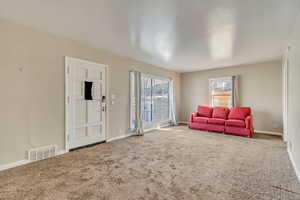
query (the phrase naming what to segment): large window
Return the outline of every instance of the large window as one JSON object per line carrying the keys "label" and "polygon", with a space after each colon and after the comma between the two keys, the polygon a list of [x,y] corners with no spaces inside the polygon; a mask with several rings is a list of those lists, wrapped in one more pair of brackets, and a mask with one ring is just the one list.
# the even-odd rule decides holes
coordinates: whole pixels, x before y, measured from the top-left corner
{"label": "large window", "polygon": [[233,77],[221,77],[223,78],[218,78],[210,79],[209,82],[210,92],[210,96],[211,106],[215,106],[232,107],[233,105]]}
{"label": "large window", "polygon": [[174,95],[173,82],[171,79],[160,77],[142,73],[137,71],[130,71],[130,117],[129,126],[131,132],[134,132],[138,135],[143,134],[143,131],[169,124],[176,124],[175,103]]}
{"label": "large window", "polygon": [[142,82],[142,92],[141,96],[142,112],[142,119],[145,125],[152,123],[162,122],[166,122],[170,120],[170,80],[145,74],[142,74],[141,80]]}

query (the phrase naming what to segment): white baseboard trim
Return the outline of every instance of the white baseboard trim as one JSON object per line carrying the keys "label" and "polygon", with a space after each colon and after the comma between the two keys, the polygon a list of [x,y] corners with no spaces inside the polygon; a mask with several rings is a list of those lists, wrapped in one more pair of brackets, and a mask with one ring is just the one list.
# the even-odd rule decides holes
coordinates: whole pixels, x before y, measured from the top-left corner
{"label": "white baseboard trim", "polygon": [[144,133],[151,132],[149,131],[159,130],[160,128],[164,128],[172,126],[169,124],[163,124],[158,127],[154,127],[146,129],[144,129]]}
{"label": "white baseboard trim", "polygon": [[[13,168],[24,165],[31,163],[32,163],[32,161],[26,160],[25,159],[23,160],[17,161],[12,163],[1,165],[0,166],[0,171],[2,171]],[[65,150],[60,150],[60,152],[59,150],[55,156],[64,155],[62,154],[69,153]],[[34,162],[36,162],[35,160]]]}
{"label": "white baseboard trim", "polygon": [[[144,133],[147,133],[155,130],[159,130],[159,128],[155,128],[153,127],[153,128],[144,129]],[[164,128],[164,127],[161,127],[161,128]],[[165,126],[166,127],[166,126]]]}
{"label": "white baseboard trim", "polygon": [[129,134],[127,135],[123,135],[112,138],[106,140],[106,142],[111,142],[117,140],[123,139],[128,137],[132,135]]}
{"label": "white baseboard trim", "polygon": [[295,163],[294,159],[290,150],[289,149],[288,147],[287,150],[290,160],[292,164],[297,177],[300,184],[300,169],[298,169]]}
{"label": "white baseboard trim", "polygon": [[254,130],[255,133],[258,133],[272,135],[283,136],[283,134],[278,132],[266,131],[258,130]]}
{"label": "white baseboard trim", "polygon": [[186,121],[177,121],[177,124],[188,124],[188,122]]}
{"label": "white baseboard trim", "polygon": [[17,161],[12,163],[1,165],[0,166],[0,171],[2,171],[12,168],[16,167],[30,163],[30,161],[28,160],[19,160],[21,161]]}
{"label": "white baseboard trim", "polygon": [[[265,134],[272,135],[283,136],[283,133],[269,131],[255,130],[253,131],[256,133]],[[181,124],[188,124],[188,122],[184,121],[179,121],[176,123]]]}
{"label": "white baseboard trim", "polygon": [[65,150],[62,150],[58,151],[56,156],[62,155],[66,153],[67,153],[69,152]]}

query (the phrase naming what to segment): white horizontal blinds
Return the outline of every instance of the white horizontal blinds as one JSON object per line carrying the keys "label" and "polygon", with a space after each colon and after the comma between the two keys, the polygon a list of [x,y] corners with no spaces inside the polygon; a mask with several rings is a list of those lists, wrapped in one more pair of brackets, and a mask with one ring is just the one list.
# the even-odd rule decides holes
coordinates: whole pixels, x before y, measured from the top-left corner
{"label": "white horizontal blinds", "polygon": [[144,123],[151,123],[153,117],[152,112],[152,80],[150,77],[143,75],[141,79],[142,81],[142,89],[141,94],[142,94],[141,99],[142,117],[142,121],[143,119]]}
{"label": "white horizontal blinds", "polygon": [[212,106],[216,106],[231,107],[233,106],[233,77],[229,76],[231,77],[226,77],[210,79],[209,82],[209,87],[211,104]]}
{"label": "white horizontal blinds", "polygon": [[152,79],[152,121],[155,121],[162,122],[170,120],[170,104],[169,106],[170,101],[170,97],[169,90],[170,82],[169,80],[155,79],[156,78]]}

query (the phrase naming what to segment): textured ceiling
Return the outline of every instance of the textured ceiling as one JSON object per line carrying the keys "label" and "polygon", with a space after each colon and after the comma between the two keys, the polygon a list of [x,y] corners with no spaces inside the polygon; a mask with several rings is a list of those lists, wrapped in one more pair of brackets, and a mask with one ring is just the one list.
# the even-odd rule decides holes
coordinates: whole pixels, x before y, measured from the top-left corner
{"label": "textured ceiling", "polygon": [[192,71],[263,61],[278,58],[282,55],[289,34],[300,7],[300,0],[161,0],[36,0],[0,0],[0,18],[4,18],[67,38],[80,41],[99,48],[176,71]]}

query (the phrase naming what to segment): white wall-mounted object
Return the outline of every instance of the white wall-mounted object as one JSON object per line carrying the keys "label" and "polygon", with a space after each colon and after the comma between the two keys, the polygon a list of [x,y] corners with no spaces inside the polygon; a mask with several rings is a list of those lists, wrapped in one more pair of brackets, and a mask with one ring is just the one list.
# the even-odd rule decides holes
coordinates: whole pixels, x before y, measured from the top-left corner
{"label": "white wall-mounted object", "polygon": [[32,149],[28,150],[28,155],[27,159],[32,162],[34,161],[43,160],[48,158],[53,157],[57,155],[57,146],[55,145],[48,145],[50,146],[45,146]]}

